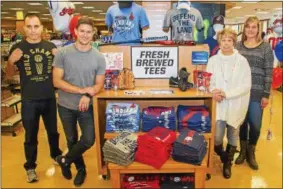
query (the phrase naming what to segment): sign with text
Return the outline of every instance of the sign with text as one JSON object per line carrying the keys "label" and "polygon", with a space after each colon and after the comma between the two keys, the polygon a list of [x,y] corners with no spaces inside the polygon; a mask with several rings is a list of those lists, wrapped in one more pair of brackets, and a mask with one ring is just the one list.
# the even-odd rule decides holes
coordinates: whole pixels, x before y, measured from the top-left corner
{"label": "sign with text", "polygon": [[168,79],[172,76],[177,78],[178,72],[178,47],[166,47],[162,46],[158,47],[135,47],[133,46],[131,50],[132,64],[132,70],[134,75],[136,79],[146,79],[150,78],[159,79]]}
{"label": "sign with text", "polygon": [[106,63],[106,70],[122,70],[123,68],[123,54],[122,52],[118,52],[116,53],[101,53],[104,55]]}

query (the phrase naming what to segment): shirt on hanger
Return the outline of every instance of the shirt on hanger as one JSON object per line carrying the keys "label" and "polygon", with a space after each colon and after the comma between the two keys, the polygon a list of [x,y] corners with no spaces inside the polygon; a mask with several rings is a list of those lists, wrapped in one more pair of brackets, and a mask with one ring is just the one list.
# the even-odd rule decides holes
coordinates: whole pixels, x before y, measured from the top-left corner
{"label": "shirt on hanger", "polygon": [[172,26],[172,36],[173,40],[186,41],[193,40],[194,27],[195,25],[197,29],[201,29],[204,27],[203,20],[201,13],[196,9],[192,7],[191,6],[190,10],[184,9],[177,9],[175,8],[168,10],[165,16],[163,24],[163,29],[167,29]]}
{"label": "shirt on hanger", "polygon": [[108,27],[112,27],[113,29],[113,33],[112,42],[130,41],[140,39],[141,37],[140,29],[149,26],[149,21],[145,11],[143,8],[135,3],[132,3],[132,6],[129,8],[119,8],[119,4],[112,5],[108,10],[106,14],[106,23]]}

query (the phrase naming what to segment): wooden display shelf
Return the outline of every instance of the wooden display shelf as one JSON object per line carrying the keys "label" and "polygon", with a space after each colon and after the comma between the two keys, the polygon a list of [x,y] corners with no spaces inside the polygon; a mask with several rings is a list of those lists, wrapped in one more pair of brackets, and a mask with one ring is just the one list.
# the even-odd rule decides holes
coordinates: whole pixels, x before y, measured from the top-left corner
{"label": "wooden display shelf", "polygon": [[[169,173],[180,173],[195,172],[196,186],[200,187],[204,187],[206,173],[211,173],[213,164],[212,161],[214,142],[213,138],[215,127],[215,102],[213,99],[211,94],[205,93],[200,93],[194,89],[191,89],[185,92],[180,91],[179,89],[166,87],[136,87],[133,91],[142,91],[146,93],[142,95],[128,95],[122,90],[115,91],[111,90],[105,90],[96,95],[93,100],[93,104],[95,120],[95,131],[97,155],[97,165],[99,174],[106,176],[108,171],[106,170],[110,170],[111,178],[114,187],[120,188],[117,183],[120,183],[120,174],[127,173],[152,173],[156,172]],[[107,139],[117,136],[120,133],[106,133],[106,118],[105,114],[107,106],[109,102],[125,102],[138,104],[141,110],[149,106],[172,106],[176,110],[178,105],[190,105],[188,106],[206,105],[209,109],[211,117],[211,133],[203,134],[208,143],[208,148],[206,156],[202,166],[194,166],[170,160],[159,170],[153,168],[147,165],[135,162],[126,168],[125,167],[107,163],[103,161],[103,156],[102,147]],[[154,95],[149,92],[153,89],[169,89],[174,91],[174,93],[169,95]],[[139,132],[136,134],[143,134],[143,132]]]}
{"label": "wooden display shelf", "polygon": [[156,169],[151,166],[137,162],[133,162],[128,166],[127,167],[118,165],[113,163],[108,163],[108,167],[110,171],[112,186],[114,188],[120,188],[121,186],[121,174],[138,174],[136,173],[141,174],[168,173],[194,173],[195,175],[195,188],[204,188],[205,186],[205,175],[207,170],[208,164],[208,159],[209,153],[206,153],[201,165],[195,165],[174,161],[171,156],[160,169]]}
{"label": "wooden display shelf", "polygon": [[[105,133],[104,136],[105,139],[111,139],[119,135],[121,133]],[[211,138],[212,137],[211,133],[204,133],[204,135],[203,133],[204,137],[206,140]],[[138,132],[133,134],[135,134],[139,135],[137,136],[145,134],[147,132]],[[179,132],[177,132],[176,135],[179,136]]]}

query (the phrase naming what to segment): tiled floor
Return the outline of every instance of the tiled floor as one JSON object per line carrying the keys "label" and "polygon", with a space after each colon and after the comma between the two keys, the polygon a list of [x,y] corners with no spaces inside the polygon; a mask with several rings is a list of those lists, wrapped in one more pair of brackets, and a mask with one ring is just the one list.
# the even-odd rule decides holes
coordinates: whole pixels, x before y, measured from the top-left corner
{"label": "tiled floor", "polygon": [[[263,126],[261,135],[256,152],[256,156],[260,167],[258,171],[251,170],[245,162],[243,165],[233,165],[233,174],[231,179],[224,179],[222,176],[220,160],[215,156],[214,165],[215,169],[211,179],[206,182],[206,188],[282,188],[282,93],[274,91],[273,112],[272,120],[271,124],[273,136],[272,140],[267,140],[266,137],[269,124],[269,107],[265,110],[264,115]],[[1,145],[2,149],[1,176],[2,184],[1,188],[74,188],[72,181],[65,180],[61,175],[59,167],[55,165],[55,174],[52,176],[47,176],[46,171],[53,166],[50,158],[49,157],[49,150],[45,131],[41,123],[38,139],[39,140],[38,151],[38,163],[37,172],[39,176],[39,182],[31,184],[27,183],[24,168],[23,170],[24,156],[23,146],[24,134],[23,129],[20,127],[16,137],[2,135]],[[94,146],[84,154],[87,166],[87,178],[82,188],[110,188],[111,184],[110,181],[105,181],[97,174],[96,163],[96,150]],[[62,149],[66,149],[66,144],[60,120],[59,131],[61,133],[60,144]],[[73,168],[73,174],[75,174],[75,169]]]}

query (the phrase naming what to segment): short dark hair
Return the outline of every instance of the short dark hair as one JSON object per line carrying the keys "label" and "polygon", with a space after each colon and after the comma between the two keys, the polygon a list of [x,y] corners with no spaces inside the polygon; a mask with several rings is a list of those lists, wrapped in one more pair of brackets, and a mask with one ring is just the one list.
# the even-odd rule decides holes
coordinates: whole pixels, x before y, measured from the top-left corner
{"label": "short dark hair", "polygon": [[85,24],[90,25],[94,30],[94,24],[93,20],[87,17],[81,17],[78,21],[78,23],[76,27],[78,29],[79,26],[83,24]]}
{"label": "short dark hair", "polygon": [[34,13],[27,13],[24,18],[25,21],[28,16],[28,18],[37,17],[39,20],[41,25],[42,23],[42,22],[38,14]]}

